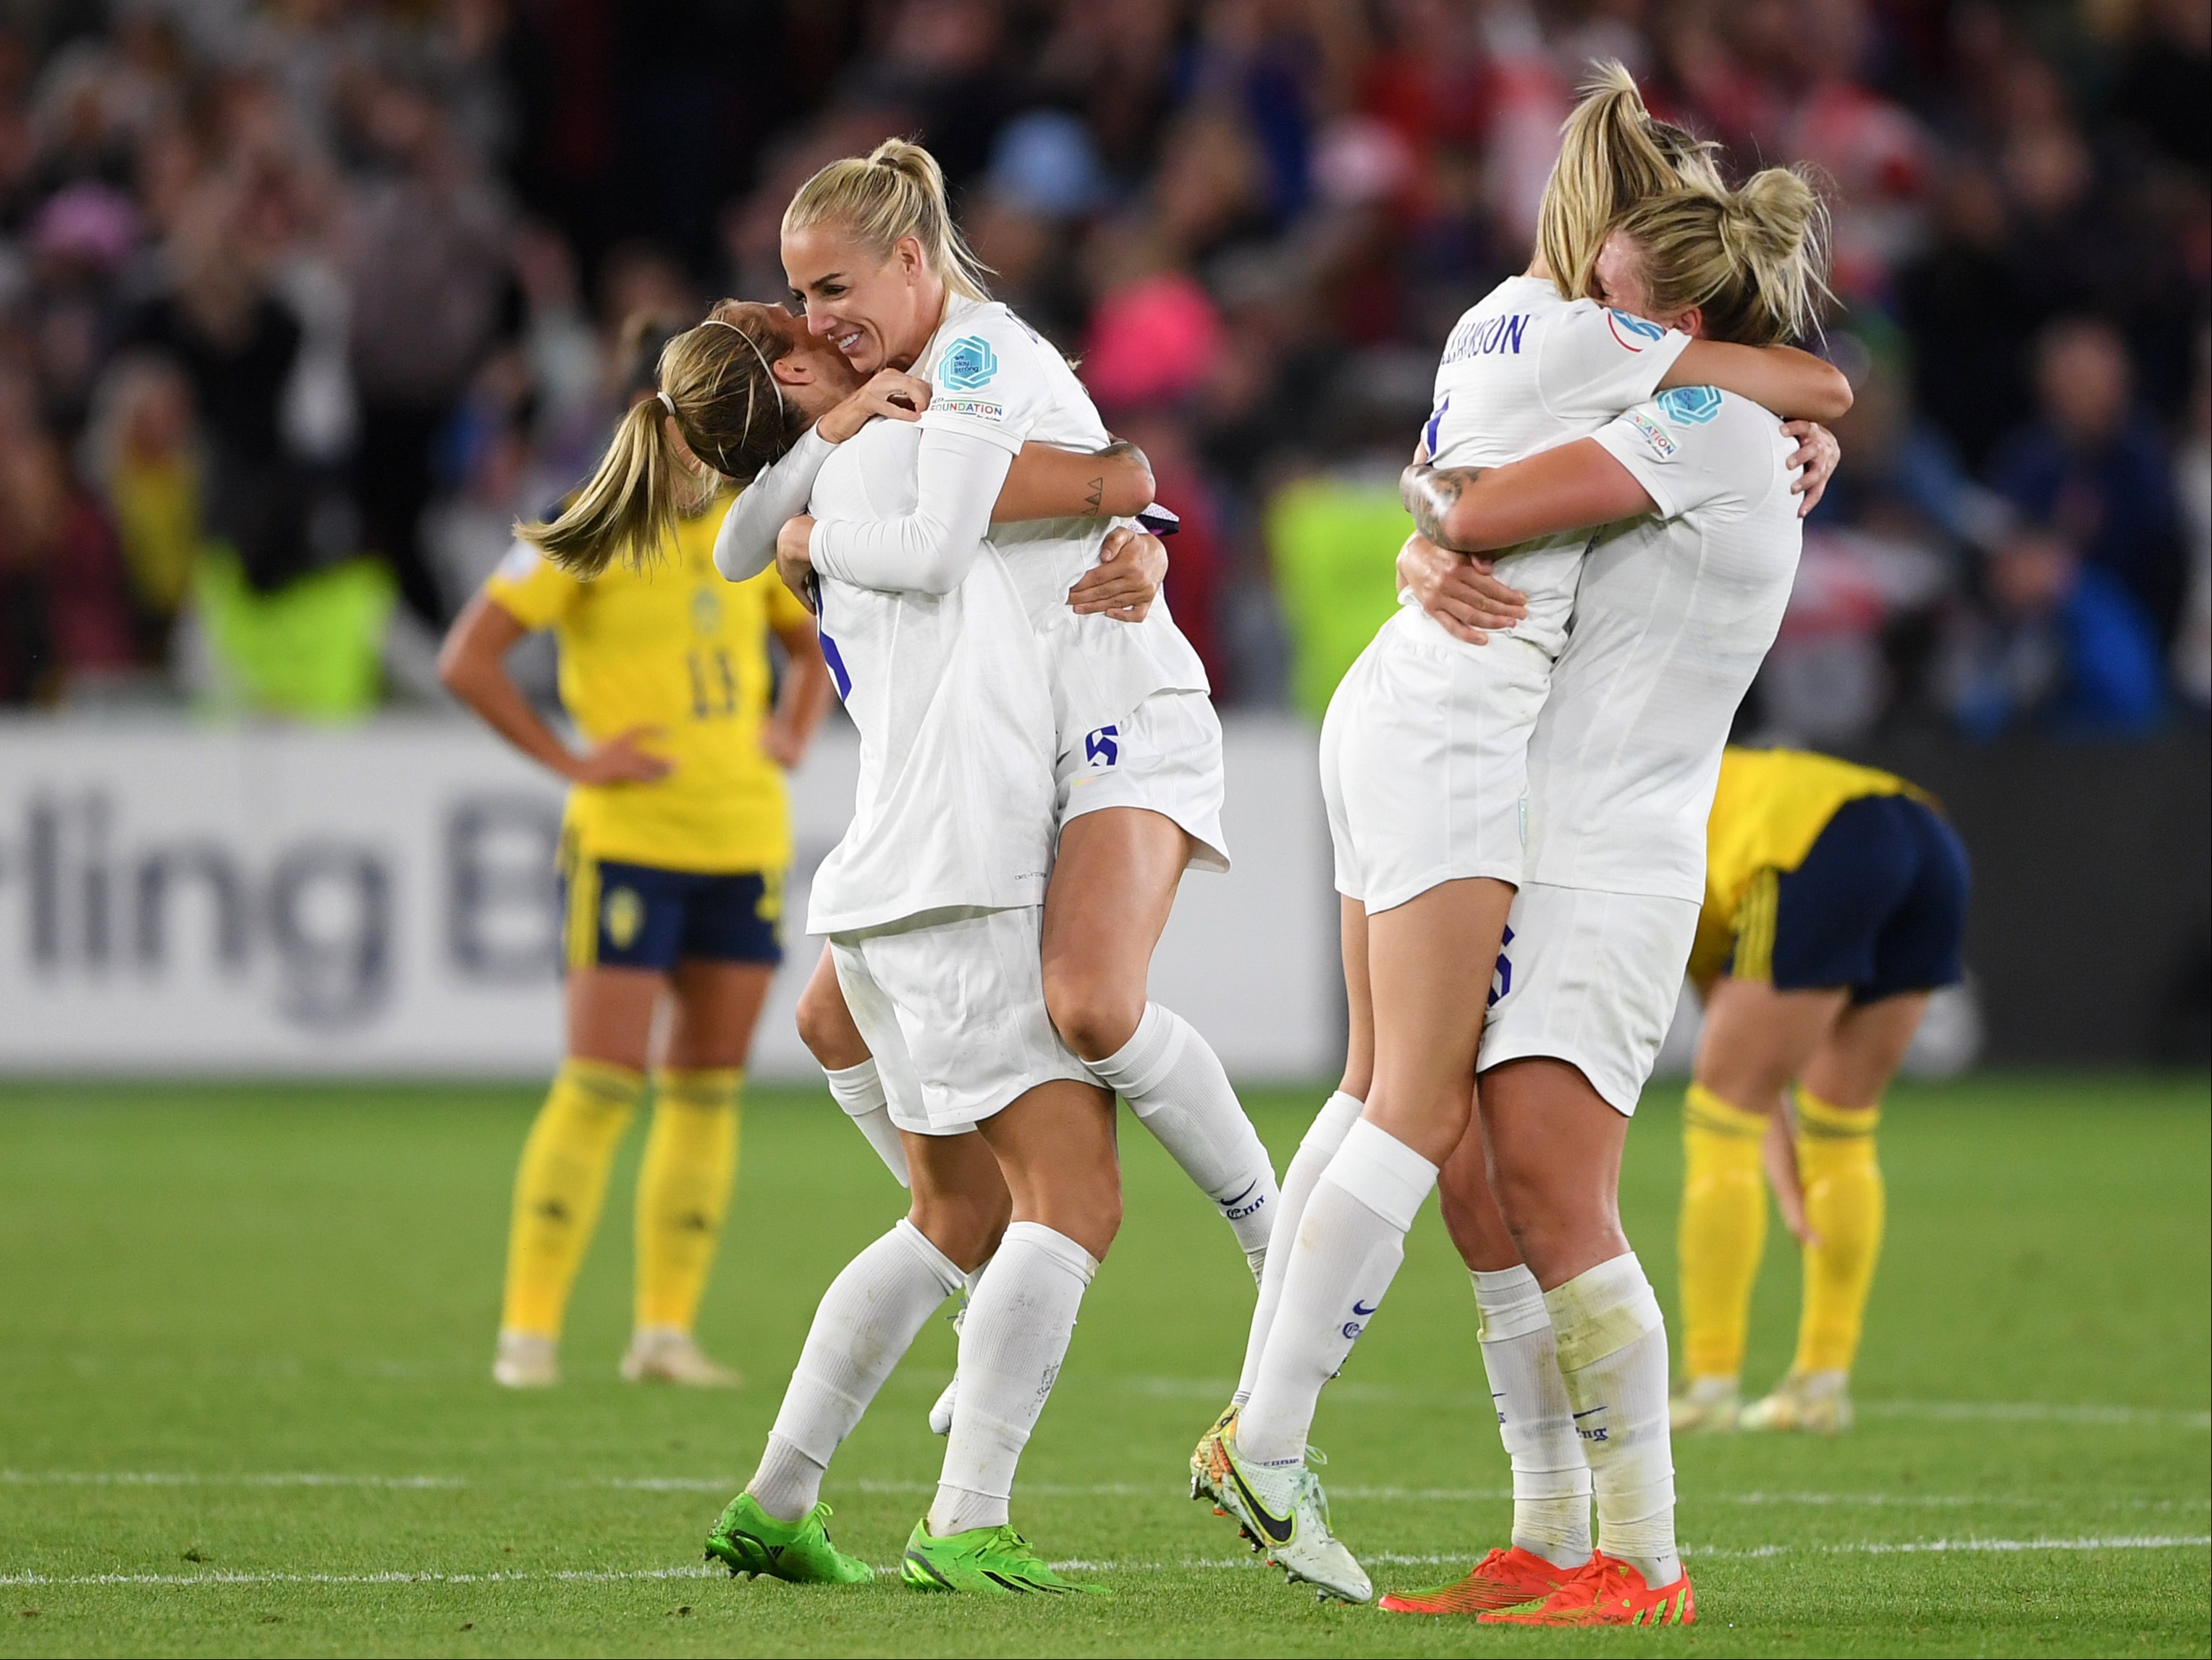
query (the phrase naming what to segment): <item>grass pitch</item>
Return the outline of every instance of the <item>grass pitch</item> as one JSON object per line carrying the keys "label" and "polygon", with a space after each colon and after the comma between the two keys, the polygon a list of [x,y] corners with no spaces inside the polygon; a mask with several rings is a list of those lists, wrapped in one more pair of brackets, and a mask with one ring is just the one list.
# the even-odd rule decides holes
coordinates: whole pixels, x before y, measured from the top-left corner
{"label": "grass pitch", "polygon": [[[1014,1517],[1051,1557],[1085,1562],[1115,1599],[990,1603],[874,1587],[822,1591],[708,1576],[698,1541],[756,1456],[821,1288],[900,1212],[899,1195],[824,1097],[757,1091],[748,1113],[739,1197],[702,1332],[750,1382],[721,1395],[624,1386],[613,1375],[628,1323],[627,1163],[576,1300],[561,1389],[516,1396],[488,1381],[507,1184],[536,1091],[485,1088],[0,1086],[0,1651],[10,1653],[1442,1654],[2202,1654],[2208,1647],[2208,1164],[2207,1084],[2202,1075],[2162,1079],[2002,1078],[1897,1091],[1883,1129],[1892,1231],[1858,1380],[1861,1427],[1838,1442],[1698,1438],[1677,1444],[1682,1527],[1703,1620],[1686,1632],[1529,1633],[1324,1606],[1253,1565],[1230,1527],[1183,1497],[1188,1448],[1224,1399],[1240,1354],[1251,1288],[1225,1229],[1125,1117],[1129,1222],[1086,1303],[1066,1371],[1024,1462]],[[1316,1420],[1339,1528],[1385,1586],[1438,1583],[1506,1535],[1508,1472],[1488,1416],[1467,1283],[1430,1208],[1389,1300]],[[840,1542],[887,1565],[926,1505],[941,1445],[921,1422],[952,1361],[951,1332],[929,1329],[830,1472]],[[1654,1280],[1671,1299],[1679,1091],[1660,1089],[1632,1135],[1624,1210]],[[1759,1292],[1749,1383],[1761,1385],[1787,1365],[1796,1316],[1796,1253],[1778,1227]],[[1321,1091],[1257,1095],[1262,1134],[1285,1159]]]}

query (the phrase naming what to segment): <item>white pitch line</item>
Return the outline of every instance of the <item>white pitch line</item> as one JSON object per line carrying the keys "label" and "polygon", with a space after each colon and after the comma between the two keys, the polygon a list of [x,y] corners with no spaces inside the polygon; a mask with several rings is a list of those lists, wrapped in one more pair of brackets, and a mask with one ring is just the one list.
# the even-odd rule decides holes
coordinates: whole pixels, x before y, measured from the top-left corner
{"label": "white pitch line", "polygon": [[[2212,1507],[2212,1496],[2172,1499],[2081,1493],[2043,1495],[1723,1491],[1693,1493],[1692,1504],[1779,1508],[1860,1507],[1899,1509],[1996,1507],[2035,1508],[2123,1507],[2139,1511]],[[0,1486],[234,1487],[448,1491],[473,1486],[466,1477],[428,1475],[392,1475],[339,1472],[180,1472],[24,1471],[0,1468]],[[1330,1487],[1333,1499],[1397,1503],[1503,1503],[1511,1499],[1510,1489],[1432,1487],[1346,1484]],[[744,1484],[738,1475],[616,1477],[568,1484],[632,1492],[728,1494]],[[1039,1498],[1181,1498],[1180,1484],[1029,1482],[1023,1492]],[[934,1482],[861,1478],[836,1486],[871,1495],[901,1497],[934,1493]]]}
{"label": "white pitch line", "polygon": [[2005,1421],[2054,1422],[2087,1426],[2177,1426],[2203,1431],[2212,1428],[2212,1412],[2118,1405],[2031,1402],[1962,1402],[1880,1399],[1854,1402],[1860,1414],[1881,1417],[1929,1419],[1942,1421]]}
{"label": "white pitch line", "polygon": [[477,1573],[393,1571],[356,1575],[312,1572],[216,1571],[186,1575],[113,1573],[74,1576],[25,1573],[0,1576],[0,1586],[139,1586],[186,1587],[295,1584],[338,1586],[423,1584],[477,1585],[524,1582],[574,1582],[590,1583],[720,1578],[725,1569],[694,1565],[638,1570],[599,1570],[513,1571]]}
{"label": "white pitch line", "polygon": [[[0,1587],[220,1587],[297,1584],[329,1586],[491,1585],[516,1583],[608,1583],[720,1578],[725,1571],[709,1566],[684,1566],[643,1569],[516,1571],[483,1573],[393,1571],[364,1574],[218,1571],[186,1575],[112,1573],[88,1575],[0,1574]],[[2212,1534],[2203,1535],[2044,1537],[2025,1540],[1965,1538],[1904,1541],[1860,1541],[1802,1546],[1776,1545],[1748,1548],[1685,1548],[1685,1560],[1753,1560],[1797,1554],[1967,1554],[2212,1548]],[[1189,1560],[1176,1562],[1127,1562],[1074,1559],[1054,1562],[1055,1569],[1104,1572],[1236,1570],[1264,1566],[1255,1557]],[[1468,1561],[1465,1554],[1370,1553],[1362,1560],[1386,1566],[1447,1566]]]}
{"label": "white pitch line", "polygon": [[264,1487],[360,1487],[396,1489],[453,1489],[469,1485],[465,1478],[438,1475],[393,1475],[327,1472],[221,1473],[66,1471],[26,1472],[0,1468],[0,1485],[141,1486],[149,1487],[237,1486]]}
{"label": "white pitch line", "polygon": [[[2175,1427],[2212,1431],[2212,1411],[2118,1404],[2024,1402],[1955,1402],[1854,1398],[1856,1409],[1863,1416],[1977,1422],[2053,1422],[2082,1426]],[[1415,1402],[1431,1408],[1486,1409],[1492,1403],[1486,1392],[1340,1381],[1331,1386],[1330,1399],[1375,1404]],[[1226,1397],[1231,1385],[1211,1379],[1138,1375],[1109,1379],[1127,1392],[1159,1398],[1218,1401]]]}

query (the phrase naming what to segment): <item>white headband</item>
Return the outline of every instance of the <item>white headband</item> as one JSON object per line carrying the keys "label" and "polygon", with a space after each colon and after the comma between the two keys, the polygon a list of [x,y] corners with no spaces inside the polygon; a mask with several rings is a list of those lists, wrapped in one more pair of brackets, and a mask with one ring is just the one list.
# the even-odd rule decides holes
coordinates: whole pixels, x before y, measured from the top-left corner
{"label": "white headband", "polygon": [[708,318],[705,322],[730,328],[740,337],[754,352],[775,394],[781,416],[785,410],[784,396],[769,361],[756,341],[735,325],[720,318]]}

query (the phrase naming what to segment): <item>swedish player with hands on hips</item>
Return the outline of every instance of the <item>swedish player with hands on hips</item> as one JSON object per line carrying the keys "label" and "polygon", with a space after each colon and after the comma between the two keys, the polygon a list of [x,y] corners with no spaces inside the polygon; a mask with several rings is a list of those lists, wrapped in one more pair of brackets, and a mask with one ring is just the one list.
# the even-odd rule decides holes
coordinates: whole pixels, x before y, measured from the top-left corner
{"label": "swedish player with hands on hips", "polygon": [[[1046,1004],[1057,1030],[1100,1080],[1118,1093],[1223,1215],[1256,1280],[1276,1209],[1273,1167],[1209,1044],[1181,1016],[1147,999],[1146,972],[1185,868],[1225,870],[1221,739],[1202,666],[1160,603],[1121,604],[1125,577],[1102,583],[1096,527],[1079,518],[993,529],[1048,658],[1054,696],[1056,845],[1043,915],[1042,954]],[[1025,439],[1095,449],[1108,435],[1068,366],[1005,307],[988,301],[978,274],[951,256],[941,183],[924,150],[894,143],[802,188],[784,220],[783,258],[809,337],[879,384],[907,369],[928,379],[922,413],[889,408],[878,442],[901,481],[902,516],[858,532],[820,525],[805,512],[812,481],[839,446],[819,427],[735,504],[717,545],[723,570],[738,578],[775,557],[798,587],[814,573],[866,587],[934,581],[943,525],[975,494],[1000,451]],[[884,1084],[826,952],[799,1006],[799,1029],[840,1102],[864,1128],[882,1122]],[[957,1385],[939,1400],[932,1426],[949,1429]]]}
{"label": "swedish player with hands on hips", "polygon": [[[1729,748],[1708,822],[1705,895],[1689,968],[1705,1012],[1684,1114],[1685,1177],[1678,1254],[1685,1331],[1685,1383],[1672,1406],[1675,1430],[1796,1430],[1834,1434],[1852,1421],[1848,1386],[1881,1242],[1886,1201],[1875,1145],[1882,1099],[1936,989],[1957,982],[1970,874],[1964,846],[1929,797],[1896,775],[1808,752]],[[1762,1162],[1804,1255],[1797,1351],[1787,1377],[1765,1398],[1741,1406],[1740,1381],[1766,1220]]]}
{"label": "swedish player with hands on hips", "polygon": [[[828,704],[829,680],[808,614],[771,580],[732,589],[715,573],[711,556],[720,491],[660,528],[653,565],[581,582],[523,539],[453,625],[440,661],[445,684],[520,751],[570,781],[562,842],[567,1055],[527,1140],[517,1179],[495,1377],[514,1388],[553,1384],[568,1293],[595,1227],[616,1146],[645,1091],[656,1008],[672,1005],[665,1046],[651,1073],[653,1115],[637,1189],[635,1333],[621,1369],[625,1378],[719,1385],[737,1378],[700,1351],[692,1329],[735,1176],[740,1086],[752,1032],[780,951],[780,902],[791,841],[781,772],[800,759]],[[504,656],[529,631],[555,631],[562,700],[587,744],[579,753],[548,727],[505,672]],[[625,334],[631,398],[655,408],[655,364],[670,331],[641,318]],[[772,709],[767,640],[781,642],[790,668]]]}
{"label": "swedish player with hands on hips", "polygon": [[[1369,1579],[1327,1525],[1324,1502],[1302,1455],[1316,1400],[1382,1300],[1413,1216],[1443,1171],[1449,1220],[1456,1168],[1483,1153],[1482,1128],[1510,1173],[1528,1265],[1509,1232],[1476,1283],[1486,1357],[1516,1471],[1515,1546],[1491,1554],[1462,1585],[1384,1605],[1409,1612],[1521,1611],[1546,1623],[1626,1623],[1690,1617],[1693,1608],[1673,1543],[1663,1336],[1649,1285],[1611,1217],[1631,1052],[1528,1061],[1583,1081],[1573,1098],[1499,1074],[1486,1081],[1481,1128],[1473,1113],[1478,1051],[1492,1063],[1482,1004],[1466,991],[1492,982],[1510,905],[1526,905],[1550,827],[1585,824],[1587,806],[1553,810],[1538,717],[1557,725],[1562,677],[1601,627],[1585,615],[1596,569],[1583,567],[1593,524],[1707,506],[1647,479],[1631,454],[1663,396],[1691,410],[1730,409],[1719,437],[1779,496],[1787,535],[1705,632],[1715,675],[1748,678],[1771,638],[1795,556],[1795,515],[1778,422],[1747,399],[1795,415],[1830,418],[1849,406],[1848,385],[1818,359],[1772,345],[1804,319],[1818,204],[1793,178],[1770,174],[1733,196],[1720,183],[1705,147],[1651,118],[1615,65],[1577,108],[1543,205],[1538,263],[1468,313],[1447,344],[1427,438],[1437,465],[1408,477],[1419,520],[1461,546],[1499,551],[1498,577],[1466,570],[1457,590],[1484,624],[1481,646],[1410,603],[1378,635],[1339,688],[1322,733],[1322,775],[1336,853],[1352,1034],[1345,1088],[1322,1112],[1285,1182],[1280,1295],[1264,1287],[1238,1405],[1193,1454],[1194,1488],[1224,1505],[1279,1564],[1330,1594],[1364,1601]],[[1624,290],[1610,310],[1583,299],[1616,219],[1698,248],[1705,292],[1644,323]],[[1622,599],[1621,643],[1598,655],[1607,674],[1660,672],[1666,654],[1641,642],[1644,609],[1683,604],[1682,578]],[[1534,977],[1548,982],[1606,931],[1573,915]],[[1737,243],[1750,231],[1762,250],[1756,273],[1714,257],[1721,214]],[[1700,307],[1741,310],[1741,345],[1712,340]],[[1586,1466],[1573,1429],[1577,1412],[1612,1418]],[[1588,1516],[1594,1475],[1608,1554],[1592,1554]],[[1647,953],[1666,954],[1647,917],[1634,926]],[[1608,1080],[1597,1097],[1581,1067]],[[1589,1119],[1585,1095],[1612,1122]]]}

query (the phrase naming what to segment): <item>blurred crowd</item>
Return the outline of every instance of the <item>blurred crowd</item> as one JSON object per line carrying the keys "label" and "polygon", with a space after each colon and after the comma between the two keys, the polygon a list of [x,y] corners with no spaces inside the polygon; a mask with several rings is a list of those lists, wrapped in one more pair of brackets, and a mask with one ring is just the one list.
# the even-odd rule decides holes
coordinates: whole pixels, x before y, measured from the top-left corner
{"label": "blurred crowd", "polygon": [[514,517],[538,512],[588,467],[616,410],[613,340],[634,313],[692,318],[716,296],[778,297],[781,210],[814,167],[893,134],[920,135],[942,158],[998,291],[1074,358],[1114,429],[1143,446],[1182,524],[1168,593],[1226,703],[1318,708],[1393,599],[1390,559],[1407,527],[1394,491],[1452,319],[1526,258],[1559,125],[1591,59],[1625,60],[1659,112],[1724,143],[1737,169],[1792,161],[1818,168],[1835,206],[1837,302],[1821,344],[1857,384],[1842,472],[1813,520],[1789,620],[1745,718],[1757,732],[1838,745],[1899,723],[2125,734],[2202,714],[2212,693],[2212,417],[2205,333],[2212,254],[2212,0],[0,0],[0,704],[173,702],[329,718],[437,695],[428,666],[437,632],[506,550]]}

